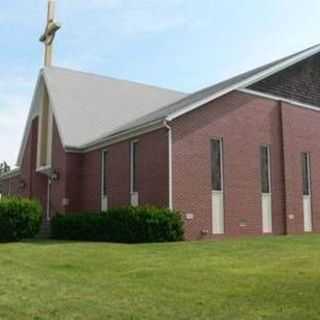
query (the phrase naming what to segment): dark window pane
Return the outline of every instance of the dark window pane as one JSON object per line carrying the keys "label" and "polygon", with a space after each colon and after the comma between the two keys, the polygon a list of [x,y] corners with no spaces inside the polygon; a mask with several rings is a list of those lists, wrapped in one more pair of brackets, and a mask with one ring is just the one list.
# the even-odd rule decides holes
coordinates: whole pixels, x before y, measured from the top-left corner
{"label": "dark window pane", "polygon": [[102,157],[102,183],[103,195],[107,196],[107,154],[108,156],[107,152],[103,152]]}
{"label": "dark window pane", "polygon": [[270,171],[269,173],[270,167],[270,157],[269,146],[261,146],[260,149],[260,157],[261,165],[260,163],[261,171],[261,192],[264,193],[270,193]]}
{"label": "dark window pane", "polygon": [[221,152],[222,148],[222,144],[221,146],[222,141],[218,139],[216,139],[211,141],[211,174],[212,186],[212,190],[217,191],[222,191],[222,156]]}
{"label": "dark window pane", "polygon": [[307,153],[303,153],[302,156],[302,165],[303,183],[303,195],[310,195],[310,177],[309,158],[309,154]]}
{"label": "dark window pane", "polygon": [[138,170],[137,166],[138,160],[138,144],[139,143],[135,142],[131,144],[132,151],[131,149],[131,154],[132,160],[131,158],[132,164],[131,163],[132,172],[132,192],[137,192],[137,178]]}

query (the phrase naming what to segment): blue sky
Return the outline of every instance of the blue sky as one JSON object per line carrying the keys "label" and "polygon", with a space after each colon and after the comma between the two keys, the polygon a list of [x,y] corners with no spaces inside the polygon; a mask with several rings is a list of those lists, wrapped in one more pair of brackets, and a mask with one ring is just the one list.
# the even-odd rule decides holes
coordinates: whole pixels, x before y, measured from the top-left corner
{"label": "blue sky", "polygon": [[[54,57],[55,65],[138,81],[189,92],[207,86],[236,74],[320,42],[320,0],[312,0],[183,0],[57,0],[57,19],[63,26],[56,39]],[[46,13],[46,0],[1,0],[0,13],[0,160],[7,160],[11,165],[15,162],[37,75],[43,59],[43,49],[38,39],[44,28]]]}

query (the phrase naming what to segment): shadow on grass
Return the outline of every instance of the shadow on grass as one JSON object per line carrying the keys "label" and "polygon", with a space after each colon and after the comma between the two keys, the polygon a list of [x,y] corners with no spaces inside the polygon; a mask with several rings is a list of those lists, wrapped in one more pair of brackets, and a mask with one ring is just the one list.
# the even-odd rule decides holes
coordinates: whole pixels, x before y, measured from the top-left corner
{"label": "shadow on grass", "polygon": [[[125,246],[130,246],[130,244],[120,243],[107,242],[91,241],[87,241],[65,240],[45,239],[26,239],[22,241],[20,241],[20,243],[31,245],[38,246],[68,245],[86,244],[87,245],[100,245]],[[15,242],[18,243],[19,243],[19,242]]]}
{"label": "shadow on grass", "polygon": [[20,242],[20,243],[33,245],[40,246],[58,245],[75,244],[80,242],[74,241],[59,240],[47,239],[27,239]]}

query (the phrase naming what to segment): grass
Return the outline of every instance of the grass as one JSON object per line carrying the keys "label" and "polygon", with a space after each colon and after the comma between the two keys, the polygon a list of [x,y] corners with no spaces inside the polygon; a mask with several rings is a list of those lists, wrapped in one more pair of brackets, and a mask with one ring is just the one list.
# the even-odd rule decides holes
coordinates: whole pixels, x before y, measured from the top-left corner
{"label": "grass", "polygon": [[268,319],[295,320],[320,318],[320,236],[311,235],[298,237],[272,237],[243,240],[229,240],[217,242],[195,242],[171,244],[123,245],[95,243],[52,242],[27,242],[16,244],[0,244],[0,320],[39,320],[52,319],[81,320],[108,319],[149,320],[164,319],[168,320],[197,319],[229,319],[245,320]]}

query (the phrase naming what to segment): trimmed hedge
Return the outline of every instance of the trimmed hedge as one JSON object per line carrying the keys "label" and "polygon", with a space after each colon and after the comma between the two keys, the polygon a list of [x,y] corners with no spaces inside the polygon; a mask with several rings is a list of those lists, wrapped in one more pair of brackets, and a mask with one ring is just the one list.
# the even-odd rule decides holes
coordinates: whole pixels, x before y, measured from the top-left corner
{"label": "trimmed hedge", "polygon": [[37,201],[21,198],[15,198],[5,197],[0,200],[0,242],[8,242],[19,241],[23,239],[32,238],[38,233],[41,225],[42,215],[42,210],[40,205]]}
{"label": "trimmed hedge", "polygon": [[99,214],[95,213],[88,213],[59,215],[54,218],[51,223],[51,234],[54,239],[67,240],[94,241],[101,241],[125,243],[141,243],[154,242],[177,241],[183,240],[184,231],[183,230],[183,222],[181,216],[178,212],[167,209],[146,206],[144,207],[131,207],[115,208]]}

